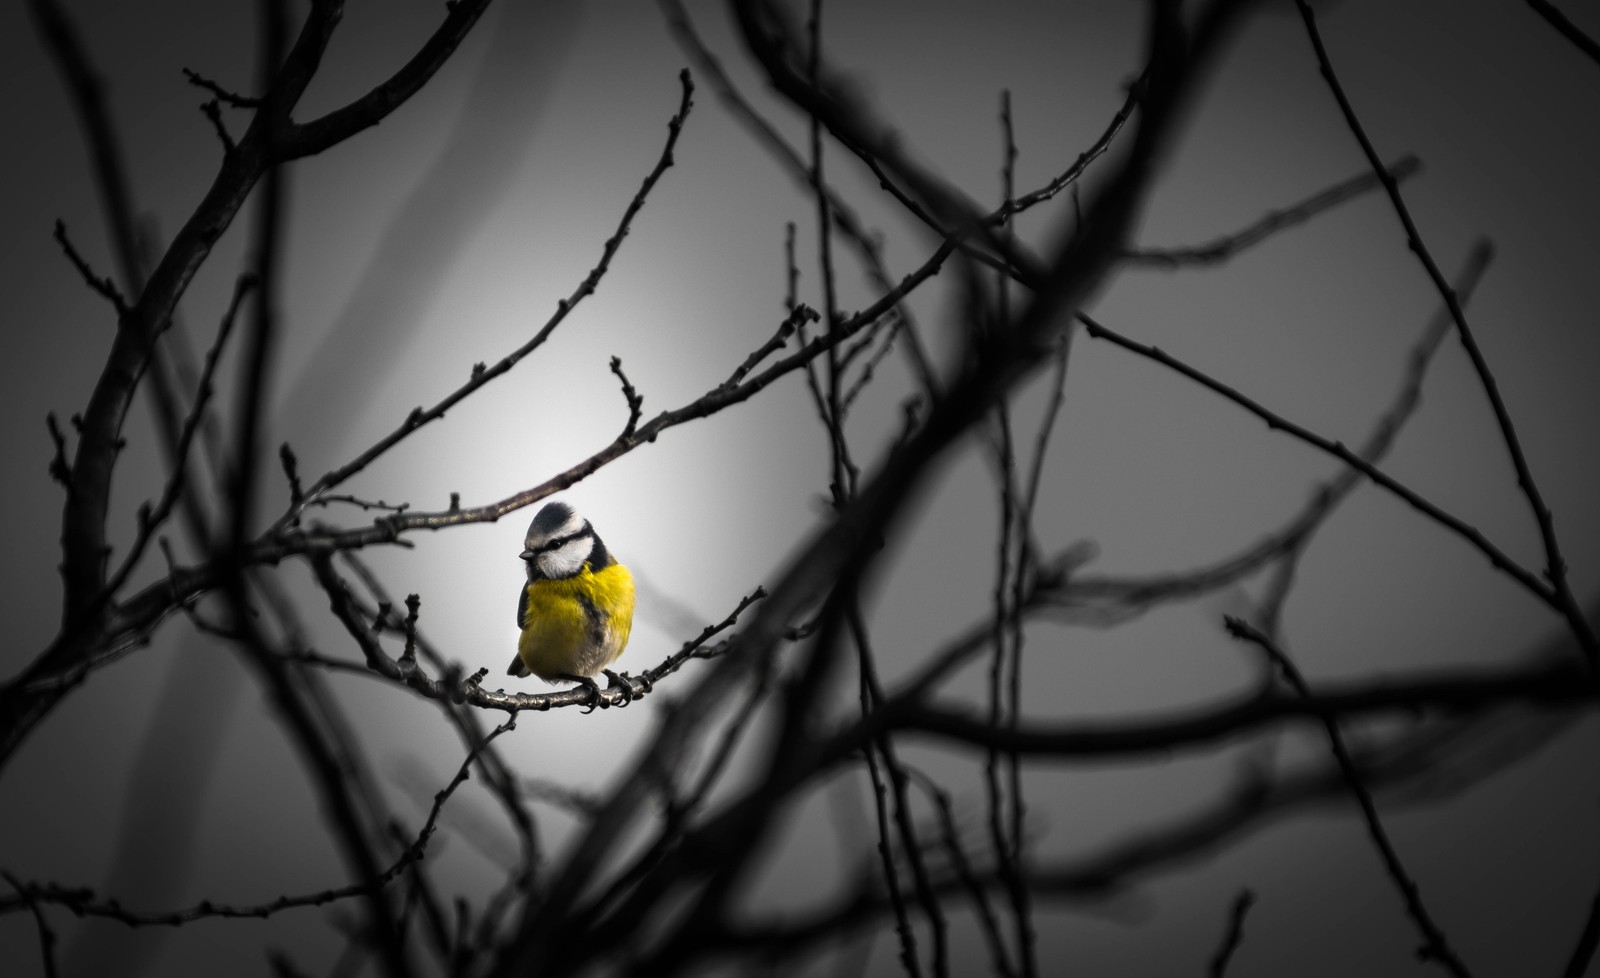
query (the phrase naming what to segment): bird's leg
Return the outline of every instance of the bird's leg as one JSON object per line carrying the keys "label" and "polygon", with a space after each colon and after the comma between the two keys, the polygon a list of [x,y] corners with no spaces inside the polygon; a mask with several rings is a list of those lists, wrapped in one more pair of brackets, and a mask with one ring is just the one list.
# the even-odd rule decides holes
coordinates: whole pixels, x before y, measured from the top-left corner
{"label": "bird's leg", "polygon": [[584,710],[585,714],[592,712],[596,708],[604,705],[601,688],[592,678],[570,674],[561,674],[556,678],[577,683],[587,687],[591,695],[591,699],[588,709]]}
{"label": "bird's leg", "polygon": [[[608,677],[608,688],[617,688],[623,693],[623,706],[640,697],[644,694],[635,692],[630,677],[625,673],[620,674],[608,668],[603,670],[603,674]],[[650,686],[648,680],[640,680],[648,692]]]}

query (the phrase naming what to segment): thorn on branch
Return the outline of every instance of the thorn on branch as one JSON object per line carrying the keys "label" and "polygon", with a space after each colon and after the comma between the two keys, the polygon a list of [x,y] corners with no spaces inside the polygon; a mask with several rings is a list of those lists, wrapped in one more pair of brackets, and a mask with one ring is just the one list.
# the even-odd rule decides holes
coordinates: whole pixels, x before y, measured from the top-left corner
{"label": "thorn on branch", "polygon": [[97,277],[88,263],[75,248],[68,237],[64,222],[58,218],[54,226],[54,237],[67,257],[90,288],[111,303],[120,317],[128,312],[129,306],[110,277]]}
{"label": "thorn on branch", "polygon": [[478,362],[473,365],[471,372],[471,379],[478,380],[485,372],[487,368],[485,362]]}
{"label": "thorn on branch", "polygon": [[[56,417],[52,411],[46,415],[46,424],[54,446],[54,454],[48,468],[50,476],[65,488],[71,489],[72,471],[66,456],[65,438],[59,427]],[[79,416],[74,415],[72,420],[77,421]]]}
{"label": "thorn on branch", "polygon": [[381,601],[379,605],[370,630],[375,634],[382,632],[386,626],[392,611],[392,605],[387,601]]}
{"label": "thorn on branch", "polygon": [[454,514],[460,511],[460,492],[450,492],[448,512]]}
{"label": "thorn on branch", "polygon": [[610,361],[610,369],[620,379],[622,391],[629,408],[629,417],[622,434],[623,439],[632,436],[641,417],[643,399],[624,374],[620,357],[613,356]]}

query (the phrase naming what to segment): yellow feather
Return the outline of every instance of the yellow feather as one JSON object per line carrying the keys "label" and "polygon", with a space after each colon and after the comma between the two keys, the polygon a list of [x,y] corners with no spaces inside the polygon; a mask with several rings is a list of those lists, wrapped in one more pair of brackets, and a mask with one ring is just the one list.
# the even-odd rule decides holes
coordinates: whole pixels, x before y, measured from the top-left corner
{"label": "yellow feather", "polygon": [[[594,573],[586,562],[579,573],[569,578],[536,580],[526,585],[528,604],[518,645],[518,656],[530,672],[550,682],[563,675],[594,676],[613,663],[622,653],[630,636],[635,597],[633,578],[625,566],[616,562]],[[595,609],[595,617],[591,618],[590,608]]]}

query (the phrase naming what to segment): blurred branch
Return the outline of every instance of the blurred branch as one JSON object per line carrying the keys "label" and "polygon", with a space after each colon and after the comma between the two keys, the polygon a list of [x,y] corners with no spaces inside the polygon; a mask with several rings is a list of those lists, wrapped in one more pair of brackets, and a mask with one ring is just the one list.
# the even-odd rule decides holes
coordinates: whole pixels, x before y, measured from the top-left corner
{"label": "blurred branch", "polygon": [[[34,892],[8,872],[0,872],[0,876],[16,891],[21,905],[26,907],[33,916],[39,939],[42,971],[46,978],[56,978],[58,972],[55,954],[55,948],[57,937],[44,915],[39,905],[40,901]],[[9,909],[0,904],[0,913],[5,913]]]}
{"label": "blurred branch", "polygon": [[[1343,775],[1332,759],[1319,759],[1276,774],[1252,764],[1243,768],[1235,786],[1221,798],[1125,835],[1084,855],[1064,857],[1031,869],[1026,882],[1033,893],[1058,903],[1100,901],[1128,891],[1143,877],[1197,861],[1274,820],[1295,813],[1348,802],[1350,795]],[[1535,718],[1537,729],[1507,750],[1493,750],[1486,756],[1471,746],[1472,738],[1505,741],[1504,721],[1530,717],[1523,709],[1422,721],[1411,728],[1352,750],[1362,780],[1374,789],[1391,793],[1397,803],[1423,804],[1456,795],[1516,763],[1566,729],[1581,715],[1578,710]],[[884,893],[860,882],[809,912],[789,915],[780,922],[751,921],[731,928],[723,935],[728,951],[760,947],[768,953],[793,953],[819,941],[871,926],[890,911]],[[978,893],[1004,890],[1005,879],[993,862],[942,875],[937,883],[941,891],[978,901]]]}
{"label": "blurred branch", "polygon": [[411,866],[424,858],[445,803],[467,778],[472,765],[497,737],[515,727],[515,713],[484,736],[479,744],[470,750],[452,779],[437,793],[423,825],[400,856],[371,880],[295,896],[281,896],[274,900],[256,904],[229,904],[207,899],[175,911],[130,910],[113,898],[101,899],[88,887],[67,887],[55,883],[23,882],[14,885],[19,895],[14,898],[0,897],[0,915],[12,913],[40,902],[64,906],[75,915],[111,919],[131,927],[176,926],[201,919],[224,918],[265,918],[290,909],[318,906],[368,894],[389,885]]}
{"label": "blurred branch", "polygon": [[1256,900],[1255,894],[1246,887],[1238,893],[1231,906],[1227,928],[1222,943],[1210,962],[1208,973],[1211,978],[1224,978],[1228,965],[1242,942],[1243,936],[1243,925],[1248,912]]}
{"label": "blurred branch", "polygon": [[138,297],[121,319],[82,417],[61,530],[64,595],[60,634],[23,673],[0,691],[0,765],[7,761],[27,734],[87,672],[86,663],[109,647],[125,647],[171,610],[163,610],[131,628],[111,620],[116,612],[105,596],[110,549],[106,528],[112,478],[122,441],[121,429],[133,396],[182,295],[261,177],[282,159],[324,149],[358,129],[377,122],[418,90],[436,71],[486,5],[488,0],[456,0],[444,23],[411,61],[369,96],[303,130],[288,118],[316,71],[344,5],[338,0],[313,2],[296,39],[282,59],[265,68],[272,80],[263,87],[263,106],[231,154],[225,154],[211,186],[146,279],[143,275],[121,168],[102,101],[101,86],[60,8],[49,0],[34,0],[32,10],[85,119],[96,167],[108,204],[130,281],[140,283]]}
{"label": "blurred branch", "polygon": [[[1222,262],[1278,232],[1307,222],[1319,214],[1382,186],[1383,178],[1369,171],[1337,184],[1283,209],[1271,211],[1261,219],[1245,228],[1201,245],[1176,248],[1131,248],[1124,257],[1130,264],[1171,268],[1187,266],[1205,266]],[[1397,183],[1419,173],[1422,164],[1415,156],[1406,156],[1387,167],[1388,178]]]}
{"label": "blurred branch", "polygon": [[1408,715],[1420,711],[1475,712],[1510,703],[1578,706],[1600,702],[1600,693],[1589,683],[1585,666],[1537,662],[1508,668],[1441,670],[1398,678],[1321,684],[1310,697],[1289,696],[1269,688],[1201,709],[1174,710],[1155,719],[1118,722],[1040,723],[997,729],[960,708],[915,704],[893,699],[867,725],[841,733],[824,750],[836,756],[881,728],[910,730],[947,743],[1059,758],[1167,756],[1174,748],[1194,749],[1282,723],[1334,719],[1342,722],[1385,715]]}
{"label": "blurred branch", "polygon": [[1549,24],[1583,53],[1600,65],[1600,44],[1581,30],[1552,3],[1547,0],[1526,0],[1529,6]]}
{"label": "blurred branch", "polygon": [[[1033,281],[1037,294],[996,343],[976,351],[958,385],[934,407],[927,421],[862,487],[860,494],[790,562],[741,636],[740,656],[725,656],[685,696],[677,718],[701,716],[750,670],[767,661],[790,624],[827,592],[820,628],[789,687],[763,778],[703,829],[719,841],[708,849],[694,843],[703,833],[691,832],[613,912],[595,920],[569,903],[529,905],[513,947],[500,959],[496,973],[569,965],[578,951],[572,930],[633,933],[661,901],[668,900],[692,926],[665,936],[650,960],[682,968],[717,922],[725,899],[769,825],[777,804],[817,771],[818,753],[805,738],[792,738],[834,663],[845,611],[901,505],[937,457],[1029,369],[1063,314],[1079,306],[1111,266],[1186,101],[1241,5],[1224,3],[1208,6],[1188,32],[1179,27],[1173,8],[1158,6],[1152,31],[1150,94],[1134,147],[1120,170],[1091,204],[1086,225]],[[877,146],[882,127],[824,76],[813,89],[797,67],[796,46],[776,10],[747,2],[736,9],[747,44],[780,92],[805,112],[821,117],[832,133]],[[645,772],[662,769],[698,735],[692,722],[664,723],[598,815],[586,827],[553,877],[552,893],[577,894],[598,854],[633,823],[645,795]],[[938,201],[934,214],[976,214],[964,196],[927,177],[895,151],[879,155],[920,194]],[[717,864],[706,865],[707,851],[716,853]],[[680,893],[673,881],[698,892]]]}

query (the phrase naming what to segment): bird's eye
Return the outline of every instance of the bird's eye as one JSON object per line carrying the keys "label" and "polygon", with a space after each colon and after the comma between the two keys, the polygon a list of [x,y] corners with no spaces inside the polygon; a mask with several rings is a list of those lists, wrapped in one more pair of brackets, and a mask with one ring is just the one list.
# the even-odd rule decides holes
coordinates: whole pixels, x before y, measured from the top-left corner
{"label": "bird's eye", "polygon": [[551,552],[560,549],[577,538],[582,534],[574,534],[567,536],[554,538],[548,541],[539,548],[539,552]]}

